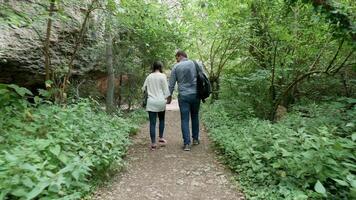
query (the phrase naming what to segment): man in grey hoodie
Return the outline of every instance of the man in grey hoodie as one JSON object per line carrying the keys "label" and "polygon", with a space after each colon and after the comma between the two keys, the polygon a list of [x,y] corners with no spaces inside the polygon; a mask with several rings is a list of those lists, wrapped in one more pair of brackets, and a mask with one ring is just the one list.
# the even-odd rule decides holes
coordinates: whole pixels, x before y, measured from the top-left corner
{"label": "man in grey hoodie", "polygon": [[180,109],[181,119],[181,127],[184,145],[182,150],[190,151],[191,140],[190,138],[189,121],[191,117],[193,145],[197,145],[200,143],[199,138],[199,118],[200,100],[197,94],[197,73],[195,65],[193,61],[188,59],[187,54],[183,51],[180,50],[175,54],[177,62],[173,67],[170,78],[169,83],[169,90],[171,95],[167,99],[167,103],[171,102],[176,82],[178,83],[178,101]]}

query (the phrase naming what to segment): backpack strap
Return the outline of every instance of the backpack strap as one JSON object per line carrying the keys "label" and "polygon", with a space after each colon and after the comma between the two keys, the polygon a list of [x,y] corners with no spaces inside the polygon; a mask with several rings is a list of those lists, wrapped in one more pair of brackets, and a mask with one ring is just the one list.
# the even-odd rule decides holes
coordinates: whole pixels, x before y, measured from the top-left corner
{"label": "backpack strap", "polygon": [[201,70],[198,64],[194,59],[193,62],[195,66],[197,74],[201,71]]}
{"label": "backpack strap", "polygon": [[[198,85],[199,73],[202,72],[197,62],[195,61],[197,60],[193,60],[194,65],[195,65],[197,76],[197,87]],[[203,103],[205,103],[205,99],[201,99]],[[197,94],[199,98],[199,91],[197,91]]]}

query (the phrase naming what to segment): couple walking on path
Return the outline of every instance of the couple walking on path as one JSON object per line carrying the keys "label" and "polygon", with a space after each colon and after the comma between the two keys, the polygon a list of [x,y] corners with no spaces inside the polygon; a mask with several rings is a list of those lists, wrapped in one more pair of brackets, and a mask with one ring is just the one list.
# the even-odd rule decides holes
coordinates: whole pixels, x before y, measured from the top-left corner
{"label": "couple walking on path", "polygon": [[[154,62],[152,68],[152,73],[148,75],[142,88],[147,91],[148,97],[146,107],[146,111],[148,111],[150,123],[151,150],[155,150],[157,148],[156,139],[156,121],[158,115],[159,123],[159,138],[158,143],[162,145],[166,145],[167,141],[164,139],[165,113],[166,104],[171,104],[172,98],[176,82],[178,85],[178,102],[180,110],[181,122],[181,128],[183,139],[183,150],[190,151],[191,143],[194,145],[199,145],[199,119],[200,99],[197,93],[197,71],[195,63],[191,60],[189,60],[187,54],[183,51],[178,51],[175,56],[177,62],[172,69],[168,86],[166,75],[162,73],[163,64],[158,61]],[[189,124],[191,118],[192,130],[192,140],[191,142]],[[198,65],[199,66],[202,71],[202,66]]]}

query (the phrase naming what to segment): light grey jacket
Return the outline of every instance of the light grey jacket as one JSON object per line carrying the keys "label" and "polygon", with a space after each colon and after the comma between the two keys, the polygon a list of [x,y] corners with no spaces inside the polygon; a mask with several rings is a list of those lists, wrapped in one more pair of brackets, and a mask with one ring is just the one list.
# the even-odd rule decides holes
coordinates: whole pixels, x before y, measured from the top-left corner
{"label": "light grey jacket", "polygon": [[[171,96],[173,93],[176,82],[178,83],[178,91],[179,95],[183,95],[184,96],[194,94],[198,93],[197,92],[197,74],[195,66],[193,61],[185,58],[178,63],[173,66],[169,82],[169,89]],[[199,64],[198,64],[201,69],[203,69],[201,65]]]}

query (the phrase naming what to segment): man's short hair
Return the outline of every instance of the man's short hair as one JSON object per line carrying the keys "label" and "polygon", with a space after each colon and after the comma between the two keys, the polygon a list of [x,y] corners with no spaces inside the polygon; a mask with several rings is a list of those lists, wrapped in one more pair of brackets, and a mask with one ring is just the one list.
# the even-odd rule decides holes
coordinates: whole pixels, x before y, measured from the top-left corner
{"label": "man's short hair", "polygon": [[186,58],[188,57],[186,53],[182,50],[178,50],[175,56],[177,57],[182,56]]}

